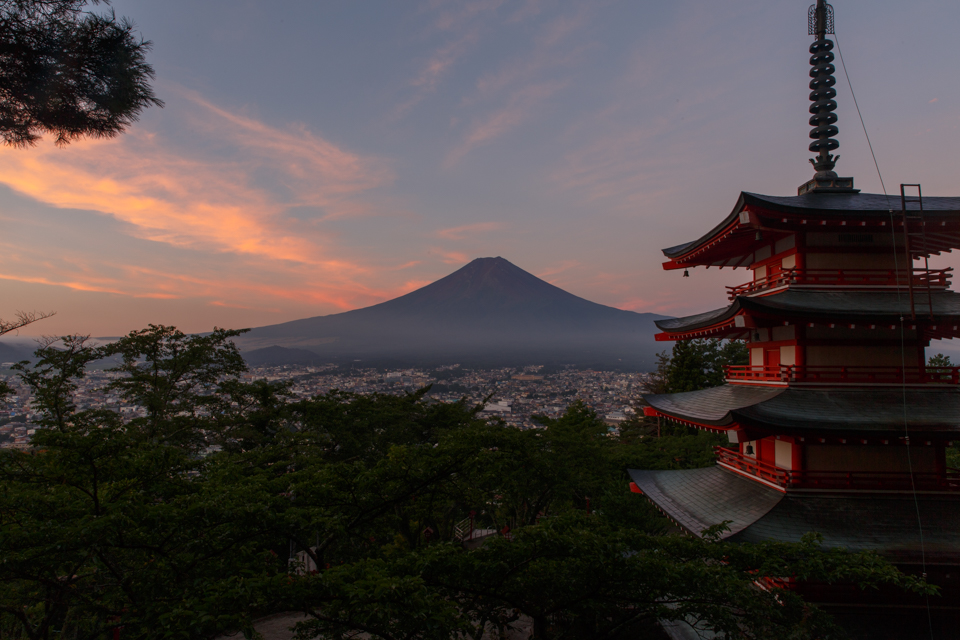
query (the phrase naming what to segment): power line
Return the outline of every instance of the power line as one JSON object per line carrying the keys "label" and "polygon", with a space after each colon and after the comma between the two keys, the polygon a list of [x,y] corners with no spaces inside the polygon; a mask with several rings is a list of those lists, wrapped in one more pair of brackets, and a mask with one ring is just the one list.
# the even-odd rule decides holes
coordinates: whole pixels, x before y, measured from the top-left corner
{"label": "power line", "polygon": [[[925,582],[927,577],[925,555],[925,548],[921,515],[913,470],[907,411],[908,407],[906,385],[906,376],[904,372],[902,379],[903,426],[904,430],[908,468],[917,520],[921,555],[922,576]],[[893,211],[878,162],[853,89],[851,80],[843,59],[842,52],[836,32],[834,32],[838,53],[845,76],[875,165],[884,195],[887,201],[891,225],[891,234],[895,273],[899,274],[899,267]],[[906,371],[905,352],[905,329],[904,318],[901,314],[900,325],[901,371]],[[932,619],[928,595],[926,605],[930,638],[934,639]],[[900,278],[895,277],[898,309],[902,308]],[[912,279],[912,268],[908,262],[906,270],[907,277]],[[904,212],[904,235],[908,233],[906,216]],[[907,259],[912,261],[912,256],[907,255]],[[901,204],[904,211],[907,205]],[[932,304],[929,312],[933,313]],[[920,366],[926,366],[924,361]]]}

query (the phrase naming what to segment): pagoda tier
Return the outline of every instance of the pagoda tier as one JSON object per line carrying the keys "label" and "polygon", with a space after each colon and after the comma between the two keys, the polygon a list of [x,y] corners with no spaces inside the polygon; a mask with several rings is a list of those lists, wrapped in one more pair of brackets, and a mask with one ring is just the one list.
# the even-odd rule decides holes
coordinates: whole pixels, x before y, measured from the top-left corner
{"label": "pagoda tier", "polygon": [[[698,536],[707,528],[721,522],[730,523],[721,538],[731,542],[758,543],[771,540],[797,543],[810,531],[820,534],[824,546],[879,553],[896,564],[901,570],[916,575],[925,574],[928,580],[940,588],[940,597],[925,599],[894,589],[863,591],[852,585],[827,585],[784,578],[773,586],[792,589],[808,600],[842,617],[853,614],[853,627],[859,630],[881,611],[888,620],[878,637],[903,638],[929,637],[916,631],[926,628],[928,611],[933,615],[937,638],[956,638],[956,608],[960,598],[960,579],[957,575],[960,553],[957,540],[960,529],[960,496],[943,494],[915,497],[908,492],[881,494],[858,494],[815,491],[785,493],[717,467],[687,470],[629,470],[633,491],[642,494],[687,534]],[[922,538],[917,522],[923,522]],[[916,624],[896,624],[908,620]]]}
{"label": "pagoda tier", "polygon": [[[752,296],[739,296],[727,307],[691,316],[656,321],[655,324],[664,332],[656,335],[656,340],[678,340],[705,337],[748,340],[755,334],[781,340],[798,340],[798,328],[857,329],[864,331],[893,331],[896,335],[885,336],[881,333],[862,334],[873,345],[877,339],[896,339],[899,343],[901,318],[905,318],[905,328],[911,332],[911,341],[960,337],[960,294],[952,291],[940,290],[916,296],[912,310],[907,291],[865,292],[838,290],[832,285],[821,285],[819,289],[806,288],[797,290],[788,282],[777,292]],[[812,333],[822,340],[832,339],[850,341],[854,336],[817,331]],[[776,331],[756,332],[758,328],[776,329]]]}
{"label": "pagoda tier", "polygon": [[735,449],[717,447],[718,466],[780,491],[809,490],[892,492],[911,491],[960,494],[960,471],[946,467],[945,448],[960,438],[960,390],[953,386],[914,386],[891,392],[890,388],[861,386],[814,388],[727,384],[718,387],[683,393],[643,396],[648,404],[644,414],[702,429],[726,434]]}
{"label": "pagoda tier", "polygon": [[[630,470],[629,474],[636,488],[659,507],[662,512],[688,533],[698,535],[706,528],[719,522],[730,521],[729,529],[720,536],[730,541],[757,542],[772,539],[798,543],[804,534],[814,530],[823,535],[825,547],[842,547],[855,551],[879,551],[899,562],[912,564],[921,562],[919,533],[916,526],[917,506],[910,495],[878,495],[864,496],[784,493],[726,472],[720,466],[699,469],[675,471]],[[927,562],[933,564],[960,562],[960,549],[956,544],[956,533],[960,528],[960,496],[926,496],[919,506],[924,527],[924,543]]]}
{"label": "pagoda tier", "polygon": [[[901,263],[906,261],[905,229],[916,235],[923,234],[925,242],[912,242],[908,253],[914,259],[960,248],[960,197],[924,197],[922,216],[912,209],[906,217],[901,214],[900,197],[858,193],[841,194],[835,193],[778,197],[742,192],[734,209],[719,225],[697,240],[662,250],[669,260],[662,265],[668,270],[702,266],[757,268],[777,254],[829,254],[844,246],[848,253],[873,254],[881,259],[884,269],[893,268],[893,247],[900,247]],[[822,268],[869,268],[869,258],[832,267],[796,263],[797,267]],[[806,242],[799,245],[795,243],[797,236]]]}
{"label": "pagoda tier", "polygon": [[[647,412],[696,427],[720,432],[741,431],[750,434],[790,435],[816,442],[829,438],[831,442],[846,438],[860,445],[865,438],[875,445],[895,443],[909,433],[919,446],[926,440],[960,440],[960,390],[952,386],[914,386],[905,388],[902,393],[892,393],[890,388],[854,386],[839,388],[776,387],[753,385],[726,384],[721,386],[691,392],[644,396]],[[744,436],[731,434],[732,441],[743,440]],[[904,400],[910,408],[905,416],[903,410]]]}
{"label": "pagoda tier", "polygon": [[[939,597],[926,599],[892,589],[862,591],[854,585],[829,585],[797,581],[788,577],[768,585],[794,590],[808,600],[842,617],[851,616],[853,629],[861,630],[882,611],[888,621],[874,637],[907,638],[929,637],[916,631],[926,627],[928,610],[934,619],[937,638],[956,638],[956,607],[960,599],[960,580],[956,574],[960,556],[956,533],[960,530],[960,495],[921,495],[919,500],[907,492],[884,494],[840,494],[823,491],[785,493],[731,473],[721,466],[700,469],[672,471],[629,470],[633,491],[642,494],[681,529],[694,537],[714,524],[727,521],[729,529],[720,535],[728,542],[759,543],[766,541],[800,542],[811,530],[820,535],[824,546],[880,553],[908,574],[923,575],[940,589]],[[922,536],[916,522],[923,522]]]}

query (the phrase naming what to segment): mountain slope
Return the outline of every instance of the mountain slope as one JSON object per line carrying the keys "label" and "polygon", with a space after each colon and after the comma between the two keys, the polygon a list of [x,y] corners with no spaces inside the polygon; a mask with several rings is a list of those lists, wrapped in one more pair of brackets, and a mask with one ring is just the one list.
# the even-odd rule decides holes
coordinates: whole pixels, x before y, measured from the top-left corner
{"label": "mountain slope", "polygon": [[466,361],[480,364],[557,363],[586,364],[614,364],[646,368],[653,366],[653,320],[663,317],[617,309],[585,300],[550,284],[498,257],[476,259],[457,271],[425,287],[387,302],[339,314],[310,318],[255,329],[240,341],[242,347],[249,349],[273,346],[303,348],[333,359],[395,360],[413,363]]}

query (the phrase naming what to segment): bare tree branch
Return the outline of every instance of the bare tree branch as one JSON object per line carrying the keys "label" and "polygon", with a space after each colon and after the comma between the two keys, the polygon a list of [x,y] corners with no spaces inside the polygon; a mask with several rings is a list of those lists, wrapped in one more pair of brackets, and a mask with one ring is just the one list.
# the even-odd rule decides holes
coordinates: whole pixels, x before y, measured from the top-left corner
{"label": "bare tree branch", "polygon": [[0,319],[0,336],[13,331],[27,325],[43,319],[48,318],[56,314],[56,312],[39,312],[33,311],[29,312],[19,311],[15,314],[15,320],[7,321]]}

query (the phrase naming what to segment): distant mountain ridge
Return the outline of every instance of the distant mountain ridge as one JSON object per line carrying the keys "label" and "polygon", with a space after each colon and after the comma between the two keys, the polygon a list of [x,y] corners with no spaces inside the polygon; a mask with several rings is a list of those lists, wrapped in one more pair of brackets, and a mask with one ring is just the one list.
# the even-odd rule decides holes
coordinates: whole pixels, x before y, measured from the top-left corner
{"label": "distant mountain ridge", "polygon": [[653,368],[655,346],[653,321],[665,316],[625,311],[580,298],[542,280],[502,258],[478,258],[444,278],[398,298],[372,306],[343,313],[304,319],[254,329],[237,341],[246,352],[274,346],[309,350],[321,358],[338,360],[355,359],[419,363],[468,362],[487,365],[544,363],[590,365],[617,365],[644,369]]}

